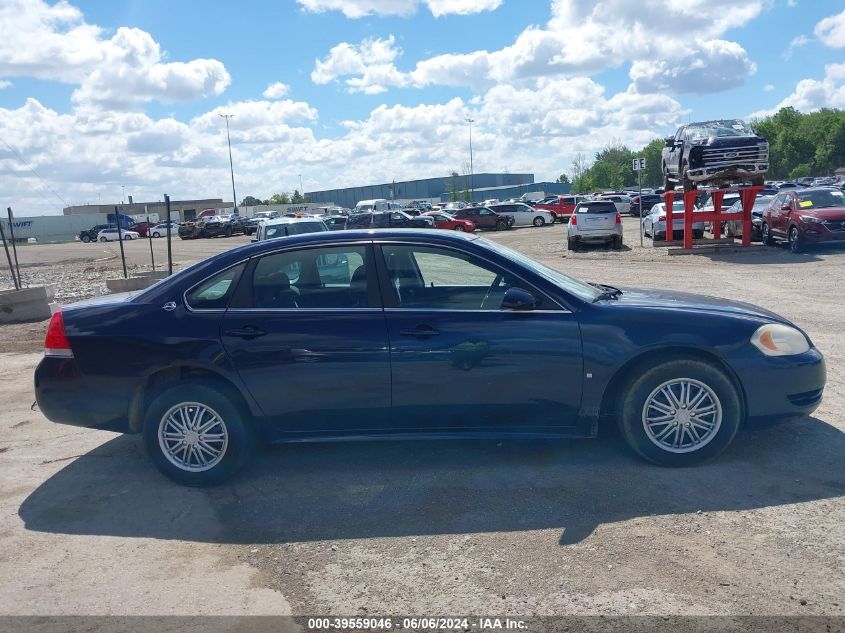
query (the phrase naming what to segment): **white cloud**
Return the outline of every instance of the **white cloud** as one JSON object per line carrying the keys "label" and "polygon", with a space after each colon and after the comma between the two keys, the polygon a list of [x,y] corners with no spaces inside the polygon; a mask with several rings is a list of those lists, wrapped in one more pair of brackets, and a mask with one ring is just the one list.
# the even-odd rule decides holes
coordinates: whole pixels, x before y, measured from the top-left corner
{"label": "white cloud", "polygon": [[289,91],[289,86],[281,82],[270,83],[263,93],[262,93],[264,97],[272,99],[278,99],[286,95]]}
{"label": "white cloud", "polygon": [[809,112],[825,108],[845,108],[845,63],[840,64],[832,64],[825,66],[825,74],[823,79],[819,80],[810,78],[799,81],[793,92],[772,109],[758,111],[751,115],[752,118],[761,118],[775,113],[783,107],[793,107],[801,111]]}
{"label": "white cloud", "polygon": [[[767,5],[765,0],[659,0],[633,4],[626,0],[553,0],[551,20],[543,27],[531,26],[521,32],[511,45],[492,51],[483,50],[454,54],[446,53],[418,61],[412,70],[400,70],[394,63],[401,53],[392,36],[385,40],[366,40],[358,45],[344,42],[334,47],[326,58],[317,61],[312,78],[317,84],[344,78],[351,91],[380,92],[391,86],[398,87],[440,85],[467,85],[478,91],[497,83],[526,84],[543,77],[586,76],[632,62],[631,76],[640,92],[669,90],[676,93],[696,93],[726,90],[741,85],[757,68],[740,44],[719,38],[729,29],[740,27],[760,14]],[[373,42],[380,43],[390,53],[377,60],[368,60],[366,52]],[[697,24],[694,32],[689,29],[690,23]]]}
{"label": "white cloud", "polygon": [[772,84],[766,84],[763,88],[764,92],[771,92],[775,90],[775,86]]}
{"label": "white cloud", "polygon": [[811,40],[806,36],[802,34],[797,36],[791,40],[787,48],[782,55],[782,58],[787,61],[791,59],[796,49],[804,46],[810,43]]}
{"label": "white cloud", "polygon": [[230,84],[230,77],[222,63],[212,59],[197,59],[186,62],[165,62],[159,44],[146,32],[138,29],[122,27],[110,38],[103,38],[103,28],[86,24],[80,11],[64,0],[50,6],[42,0],[6,0],[0,9],[0,22],[3,26],[4,37],[0,41],[0,76],[26,76],[80,85],[72,97],[75,103],[86,107],[109,108],[127,108],[133,104],[156,100],[168,102],[200,98],[221,93]]}
{"label": "white cloud", "polygon": [[355,19],[371,15],[387,16],[394,15],[407,17],[414,14],[417,10],[419,5],[425,5],[435,18],[450,14],[467,15],[498,9],[503,0],[296,0],[307,11],[318,13],[328,11],[340,11],[348,18]]}
{"label": "white cloud", "polygon": [[742,85],[747,77],[756,72],[756,65],[749,59],[745,50],[738,43],[721,40],[710,40],[691,47],[682,55],[669,60],[651,61],[637,60],[632,64],[630,75],[639,91],[647,93],[656,93],[665,92],[703,94],[722,91]]}
{"label": "white cloud", "polygon": [[345,81],[351,92],[361,92],[372,94],[383,92],[390,86],[401,86],[407,83],[407,77],[398,71],[393,62],[403,51],[395,45],[395,39],[392,35],[385,39],[366,39],[357,45],[342,43],[332,48],[325,58],[317,61],[311,75],[312,81],[317,84],[327,84],[343,77],[350,77]]}
{"label": "white cloud", "polygon": [[845,10],[841,13],[827,17],[820,21],[815,27],[814,32],[817,38],[825,45],[834,48],[838,48],[845,47]]}
{"label": "white cloud", "polygon": [[0,80],[0,90],[8,88],[12,86],[13,85],[11,81],[5,80]]}

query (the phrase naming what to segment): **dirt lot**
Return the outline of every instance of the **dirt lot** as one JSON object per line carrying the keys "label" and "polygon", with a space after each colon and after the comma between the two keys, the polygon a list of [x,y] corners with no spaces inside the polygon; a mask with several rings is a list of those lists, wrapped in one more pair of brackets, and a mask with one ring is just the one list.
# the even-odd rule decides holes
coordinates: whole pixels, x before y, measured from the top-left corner
{"label": "dirt lot", "polygon": [[[231,485],[208,491],[182,489],[161,478],[145,458],[139,438],[53,425],[32,408],[31,376],[43,338],[43,323],[0,327],[0,430],[0,612],[8,614],[456,614],[845,614],[845,342],[841,339],[843,250],[794,256],[782,249],[704,256],[667,257],[664,249],[640,248],[634,220],[626,221],[626,249],[568,254],[562,225],[489,235],[575,276],[617,285],[660,286],[752,301],[801,323],[827,357],[829,376],[824,403],[812,418],[773,427],[745,429],[727,454],[703,466],[682,470],[660,469],[635,460],[617,437],[575,442],[508,442],[372,443],[281,447],[266,450],[246,475]],[[112,246],[70,244],[20,248],[25,280],[57,280],[68,293],[81,290],[77,270],[100,276],[119,267]],[[175,242],[176,261],[186,263],[247,239]],[[147,242],[126,245],[132,264],[148,263]],[[99,278],[85,286],[85,293],[94,294]],[[156,261],[163,260],[163,242],[157,242]]]}

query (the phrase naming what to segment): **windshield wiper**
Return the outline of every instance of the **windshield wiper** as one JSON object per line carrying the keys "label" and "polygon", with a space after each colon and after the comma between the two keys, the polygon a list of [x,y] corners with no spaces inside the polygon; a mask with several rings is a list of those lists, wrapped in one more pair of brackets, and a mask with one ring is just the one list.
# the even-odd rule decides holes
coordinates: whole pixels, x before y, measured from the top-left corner
{"label": "windshield wiper", "polygon": [[604,284],[590,282],[588,283],[602,291],[600,295],[593,301],[595,302],[600,300],[613,299],[617,298],[624,293],[620,289]]}

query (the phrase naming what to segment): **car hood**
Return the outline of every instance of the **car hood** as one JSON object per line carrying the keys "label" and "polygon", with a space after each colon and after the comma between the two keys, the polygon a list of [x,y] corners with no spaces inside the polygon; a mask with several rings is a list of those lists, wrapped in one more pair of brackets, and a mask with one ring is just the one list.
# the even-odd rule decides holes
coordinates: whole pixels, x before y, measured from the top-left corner
{"label": "car hood", "polygon": [[664,309],[680,309],[690,311],[716,313],[757,318],[793,325],[790,321],[775,313],[752,304],[721,298],[683,292],[655,289],[624,288],[622,295],[612,301],[622,306]]}
{"label": "car hood", "polygon": [[827,221],[838,221],[845,220],[845,207],[841,206],[834,207],[812,208],[799,208],[799,214],[810,215],[817,217],[822,220]]}
{"label": "car hood", "polygon": [[764,138],[754,135],[748,135],[746,136],[709,137],[706,139],[701,139],[696,143],[692,143],[710,148],[725,148],[743,146],[764,142]]}

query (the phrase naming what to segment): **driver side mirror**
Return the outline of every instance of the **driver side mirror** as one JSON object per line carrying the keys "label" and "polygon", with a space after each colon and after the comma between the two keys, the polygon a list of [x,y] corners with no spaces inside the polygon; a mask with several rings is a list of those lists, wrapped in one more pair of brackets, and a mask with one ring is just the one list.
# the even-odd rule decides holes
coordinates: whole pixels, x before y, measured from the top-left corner
{"label": "driver side mirror", "polygon": [[675,143],[674,137],[668,137],[664,139],[665,143],[665,146],[670,148],[674,147]]}
{"label": "driver side mirror", "polygon": [[501,304],[501,309],[516,311],[529,311],[534,309],[538,302],[534,295],[527,291],[517,287],[511,287],[506,291]]}
{"label": "driver side mirror", "polygon": [[787,203],[781,206],[781,210],[784,211],[791,211],[792,207],[791,204]]}

